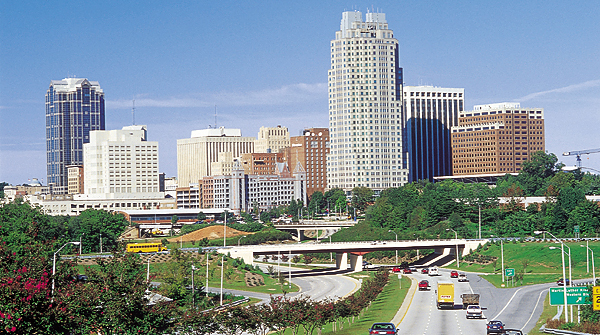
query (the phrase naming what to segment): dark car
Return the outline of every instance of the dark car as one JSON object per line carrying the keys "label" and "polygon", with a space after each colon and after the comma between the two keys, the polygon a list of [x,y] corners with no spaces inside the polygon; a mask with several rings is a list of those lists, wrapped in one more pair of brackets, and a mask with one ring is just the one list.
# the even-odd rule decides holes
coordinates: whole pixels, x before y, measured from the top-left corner
{"label": "dark car", "polygon": [[487,323],[487,334],[504,334],[505,332],[504,324],[500,321],[498,320],[494,320]]}
{"label": "dark car", "polygon": [[570,283],[569,279],[566,279],[566,285],[565,284],[565,279],[562,278],[557,281],[557,285],[560,286],[567,286],[571,284]]}
{"label": "dark car", "polygon": [[392,335],[397,334],[397,330],[394,323],[374,323],[369,330],[369,334],[387,334]]}
{"label": "dark car", "polygon": [[452,272],[451,270],[450,277],[453,278],[458,278],[458,271],[454,270]]}
{"label": "dark car", "polygon": [[423,274],[427,274],[428,272],[428,268],[424,268],[422,269],[421,270],[422,275]]}
{"label": "dark car", "polygon": [[413,272],[408,268],[404,268],[403,270],[403,274],[410,274]]}

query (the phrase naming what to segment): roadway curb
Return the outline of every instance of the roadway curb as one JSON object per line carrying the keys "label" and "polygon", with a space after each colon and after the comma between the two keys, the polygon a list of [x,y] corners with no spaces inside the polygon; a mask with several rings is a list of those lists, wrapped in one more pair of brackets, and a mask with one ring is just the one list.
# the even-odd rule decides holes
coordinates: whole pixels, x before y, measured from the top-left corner
{"label": "roadway curb", "polygon": [[[411,279],[411,285],[403,302],[400,308],[394,317],[391,321],[393,323],[398,327],[403,320],[407,313],[416,292],[417,285],[417,281],[412,277],[407,277]],[[410,299],[406,299],[409,297],[410,295]]]}

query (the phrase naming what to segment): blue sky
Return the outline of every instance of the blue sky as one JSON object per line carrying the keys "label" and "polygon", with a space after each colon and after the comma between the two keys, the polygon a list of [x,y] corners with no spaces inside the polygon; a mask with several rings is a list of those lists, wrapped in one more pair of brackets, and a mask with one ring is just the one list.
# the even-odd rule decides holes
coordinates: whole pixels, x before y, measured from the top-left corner
{"label": "blue sky", "polygon": [[[217,104],[219,126],[241,128],[244,136],[256,136],[260,126],[286,125],[294,137],[302,128],[328,126],[327,73],[330,59],[329,44],[339,26],[342,12],[346,10],[373,10],[383,12],[400,45],[406,85],[427,85],[464,88],[467,110],[478,104],[509,101],[520,102],[523,107],[544,107],[546,122],[546,149],[559,155],[565,151],[600,148],[597,132],[600,119],[600,0],[574,2],[552,1],[370,1],[341,2],[333,1],[210,1],[98,1],[94,2],[64,1],[3,2],[0,6],[0,181],[21,184],[32,178],[46,179],[44,96],[50,81],[75,76],[99,81],[106,97],[106,129],[118,129],[131,123],[132,98],[136,99],[136,124],[148,124],[149,139],[159,141],[160,170],[170,176],[176,176],[176,140],[189,137],[191,131],[214,124],[214,111]],[[583,165],[600,170],[600,154],[585,156]],[[575,157],[559,157],[566,165],[574,165]]]}

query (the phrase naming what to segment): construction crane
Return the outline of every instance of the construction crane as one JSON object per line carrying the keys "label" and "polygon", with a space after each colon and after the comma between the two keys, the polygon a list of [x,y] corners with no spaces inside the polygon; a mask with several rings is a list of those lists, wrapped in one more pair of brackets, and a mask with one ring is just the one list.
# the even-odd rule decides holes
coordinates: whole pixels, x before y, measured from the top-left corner
{"label": "construction crane", "polygon": [[600,152],[600,148],[596,149],[595,149],[576,151],[565,152],[564,151],[563,156],[576,156],[577,161],[577,165],[580,169],[581,167],[581,155],[591,154],[592,153],[596,153]]}

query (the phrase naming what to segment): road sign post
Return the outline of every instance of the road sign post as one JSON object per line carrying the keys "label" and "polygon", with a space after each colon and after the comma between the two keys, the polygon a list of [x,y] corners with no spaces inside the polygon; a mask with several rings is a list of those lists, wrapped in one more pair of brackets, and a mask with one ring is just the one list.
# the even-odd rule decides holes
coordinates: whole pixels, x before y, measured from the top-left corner
{"label": "road sign post", "polygon": [[505,276],[510,277],[516,276],[515,275],[515,269],[513,268],[509,268],[505,269]]}
{"label": "road sign post", "polygon": [[[589,299],[589,292],[587,287],[567,287],[567,305],[572,305],[593,304]],[[550,305],[564,305],[564,287],[560,287],[556,288],[549,288],[550,301]]]}

